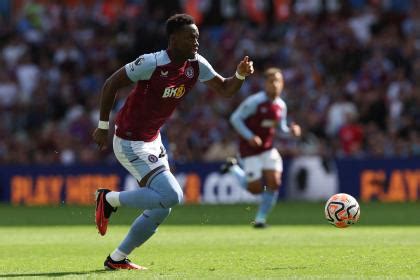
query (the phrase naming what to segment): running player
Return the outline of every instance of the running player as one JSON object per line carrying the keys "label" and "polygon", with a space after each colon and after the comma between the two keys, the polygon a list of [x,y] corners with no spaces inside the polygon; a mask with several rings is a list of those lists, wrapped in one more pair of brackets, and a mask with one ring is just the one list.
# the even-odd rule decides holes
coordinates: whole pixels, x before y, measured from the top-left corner
{"label": "running player", "polygon": [[154,53],[144,54],[113,73],[104,83],[101,94],[100,109],[100,121],[92,136],[100,149],[106,148],[109,129],[109,116],[118,90],[134,83],[136,84],[116,118],[115,133],[113,140],[113,149],[117,159],[138,181],[140,186],[137,190],[116,192],[100,188],[96,193],[96,224],[100,234],[105,236],[110,215],[120,206],[147,209],[134,222],[125,238],[120,244],[106,259],[104,265],[106,269],[145,269],[131,262],[127,257],[135,248],[140,246],[150,238],[169,214],[172,207],[180,203],[183,197],[181,187],[169,169],[167,156],[160,137],[160,128],[191,89],[197,81],[203,82],[217,93],[229,97],[235,94],[240,88],[247,76],[253,73],[253,64],[247,56],[238,64],[235,75],[226,79],[219,75],[212,67],[207,60],[197,53],[199,45],[199,32],[193,18],[186,14],[176,14],[166,21],[166,30],[168,38],[168,48]]}
{"label": "running player", "polygon": [[291,133],[295,136],[301,136],[301,129],[299,125],[292,123],[289,128],[287,124],[287,108],[285,103],[280,97],[284,84],[283,77],[280,69],[276,68],[269,68],[264,72],[265,80],[265,91],[261,91],[245,99],[233,113],[231,116],[230,121],[240,137],[239,152],[242,159],[244,170],[239,166],[235,158],[229,158],[225,164],[221,168],[222,173],[230,172],[236,176],[244,189],[248,189],[252,194],[262,194],[262,200],[255,218],[254,227],[259,228],[265,228],[267,216],[277,201],[278,191],[281,182],[282,168],[282,159],[277,149],[273,147],[273,140],[277,130],[287,133]]}

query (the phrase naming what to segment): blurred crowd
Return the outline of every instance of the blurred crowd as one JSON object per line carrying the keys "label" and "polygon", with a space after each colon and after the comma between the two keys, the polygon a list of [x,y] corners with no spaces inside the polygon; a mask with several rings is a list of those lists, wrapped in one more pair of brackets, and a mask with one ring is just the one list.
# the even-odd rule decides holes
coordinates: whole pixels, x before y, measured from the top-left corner
{"label": "blurred crowd", "polygon": [[[285,88],[282,96],[288,105],[289,120],[301,124],[304,134],[302,139],[294,139],[280,134],[275,144],[284,155],[319,154],[340,157],[408,157],[420,155],[420,3],[416,0],[355,0],[351,1],[327,0],[275,0],[161,1],[122,0],[106,1],[22,1],[4,1],[0,7],[0,164],[57,163],[69,164],[78,163],[85,164],[115,161],[111,148],[103,152],[97,150],[91,139],[91,135],[98,122],[98,111],[100,90],[106,78],[116,70],[142,54],[167,48],[164,20],[173,13],[186,11],[196,16],[200,30],[200,53],[225,77],[233,75],[237,64],[244,55],[249,55],[254,62],[256,73],[247,79],[239,94],[230,100],[217,96],[200,82],[189,94],[162,130],[163,139],[173,161],[218,161],[236,153],[237,136],[228,122],[229,115],[243,99],[263,88],[262,70],[270,66],[281,67],[285,80]],[[112,119],[122,105],[129,92],[129,88],[118,93]]]}

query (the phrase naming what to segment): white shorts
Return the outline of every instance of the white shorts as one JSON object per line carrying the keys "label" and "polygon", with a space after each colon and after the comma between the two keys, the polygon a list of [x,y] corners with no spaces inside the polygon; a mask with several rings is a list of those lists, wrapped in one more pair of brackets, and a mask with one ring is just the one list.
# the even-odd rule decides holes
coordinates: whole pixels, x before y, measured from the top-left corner
{"label": "white shorts", "polygon": [[160,133],[157,138],[151,142],[137,141],[125,140],[115,135],[113,139],[113,147],[114,153],[119,162],[140,182],[143,177],[156,168],[160,166],[165,166],[169,170],[168,158],[164,147],[161,141]]}
{"label": "white shorts", "polygon": [[244,170],[246,174],[248,182],[255,181],[261,178],[263,170],[272,170],[280,172],[284,171],[283,170],[283,164],[282,159],[277,149],[273,148],[272,149],[264,152],[260,154],[243,158],[242,159]]}

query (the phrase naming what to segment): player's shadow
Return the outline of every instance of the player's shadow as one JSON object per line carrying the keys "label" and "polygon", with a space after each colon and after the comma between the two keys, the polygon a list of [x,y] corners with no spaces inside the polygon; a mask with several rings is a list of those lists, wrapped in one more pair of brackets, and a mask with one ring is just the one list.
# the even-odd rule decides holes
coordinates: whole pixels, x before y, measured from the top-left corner
{"label": "player's shadow", "polygon": [[99,270],[83,271],[58,272],[54,272],[38,273],[19,273],[13,274],[15,273],[5,274],[0,274],[0,278],[4,278],[9,277],[9,278],[18,277],[43,277],[41,276],[48,277],[55,277],[71,275],[84,275],[92,273],[100,273],[109,272],[102,269]]}

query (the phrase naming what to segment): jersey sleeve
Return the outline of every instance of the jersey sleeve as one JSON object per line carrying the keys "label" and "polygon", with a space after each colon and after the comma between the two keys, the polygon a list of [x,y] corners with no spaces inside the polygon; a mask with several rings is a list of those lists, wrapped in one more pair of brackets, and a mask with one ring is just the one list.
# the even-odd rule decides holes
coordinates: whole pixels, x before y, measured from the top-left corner
{"label": "jersey sleeve", "polygon": [[285,102],[283,100],[280,104],[282,109],[281,112],[281,118],[278,127],[278,129],[282,132],[287,134],[291,132],[290,131],[288,124],[287,126],[287,107]]}
{"label": "jersey sleeve", "polygon": [[136,82],[140,80],[147,80],[149,79],[156,68],[157,63],[156,58],[154,54],[145,54],[140,56],[135,60],[131,62],[126,64],[125,67],[126,73],[130,80],[134,82]]}
{"label": "jersey sleeve", "polygon": [[199,76],[198,78],[200,82],[204,82],[209,80],[213,78],[217,75],[218,75],[211,65],[205,58],[198,54],[197,53],[197,58],[199,65]]}
{"label": "jersey sleeve", "polygon": [[252,131],[246,126],[245,121],[248,117],[255,113],[259,102],[255,102],[254,97],[255,96],[251,96],[244,100],[239,106],[232,114],[230,118],[230,122],[237,132],[244,138],[248,140],[255,136],[254,135]]}

